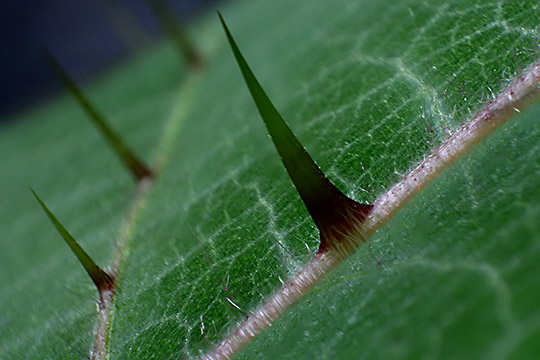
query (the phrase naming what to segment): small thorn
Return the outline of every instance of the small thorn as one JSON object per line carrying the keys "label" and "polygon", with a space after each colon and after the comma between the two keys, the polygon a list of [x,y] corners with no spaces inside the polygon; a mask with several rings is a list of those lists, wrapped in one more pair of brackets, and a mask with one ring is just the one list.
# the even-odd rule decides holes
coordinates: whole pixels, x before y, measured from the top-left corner
{"label": "small thorn", "polygon": [[364,240],[357,230],[359,225],[365,218],[371,209],[372,205],[361,204],[349,198],[336,188],[322,172],[298,140],[270,100],[252,72],[236,44],[220,12],[217,11],[229,43],[248,88],[273,142],[289,175],[304,203],[320,232],[321,240],[319,252],[323,252],[333,249],[346,255],[356,248],[360,241]]}
{"label": "small thorn", "polygon": [[109,145],[121,160],[124,165],[128,168],[137,181],[141,181],[146,178],[151,178],[153,175],[151,171],[134,153],[123,141],[120,137],[110,126],[104,117],[97,110],[69,75],[51,53],[46,49],[44,49],[44,56],[50,67],[56,74],[63,84],[76,99],[95,125],[100,131]]}
{"label": "small thorn", "polygon": [[187,35],[185,30],[180,21],[174,14],[172,10],[165,0],[147,0],[145,1],[156,17],[164,31],[168,34],[175,44],[181,56],[186,59],[187,63],[193,68],[199,68],[203,63],[202,58]]}
{"label": "small thorn", "polygon": [[114,286],[115,277],[102,270],[84,250],[67,230],[60,222],[44,203],[33,189],[30,188],[36,198],[52,223],[76,256],[96,286],[100,294],[106,290],[112,290]]}

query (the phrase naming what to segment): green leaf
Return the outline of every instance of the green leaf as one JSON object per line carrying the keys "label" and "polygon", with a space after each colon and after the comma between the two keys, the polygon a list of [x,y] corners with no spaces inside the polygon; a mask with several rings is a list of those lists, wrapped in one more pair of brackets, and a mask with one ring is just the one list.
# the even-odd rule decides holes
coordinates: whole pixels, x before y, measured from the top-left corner
{"label": "green leaf", "polygon": [[[141,195],[69,96],[61,97],[28,111],[0,130],[0,154],[7,175],[0,177],[0,218],[3,234],[0,252],[0,325],[0,358],[84,358],[92,348],[95,323],[95,290],[32,199],[26,186],[34,185],[98,264],[113,264],[114,244],[122,244],[117,257],[118,275],[107,346],[110,359],[195,358],[208,351],[309,260],[319,247],[318,231],[281,164],[238,71],[215,14],[211,13],[190,29],[205,60],[200,72],[182,75],[174,48],[159,44],[86,86],[88,95],[137,154],[159,171],[148,192]],[[361,203],[372,203],[509,83],[539,58],[540,10],[535,2],[455,1],[310,1],[233,2],[221,9],[247,60],[269,97],[322,170],[343,194]],[[540,310],[538,200],[540,158],[538,146],[540,108],[536,104],[515,117],[430,184],[342,264],[239,354],[239,358],[371,358],[536,359]]]}

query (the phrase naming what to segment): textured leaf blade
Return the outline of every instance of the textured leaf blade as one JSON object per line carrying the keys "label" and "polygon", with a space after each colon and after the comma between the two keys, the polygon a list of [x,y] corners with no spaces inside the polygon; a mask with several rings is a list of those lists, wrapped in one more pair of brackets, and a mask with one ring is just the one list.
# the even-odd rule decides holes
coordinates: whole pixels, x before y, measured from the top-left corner
{"label": "textured leaf blade", "polygon": [[[534,4],[459,1],[450,3],[325,1],[297,2],[236,2],[223,10],[258,77],[308,150],[343,192],[358,201],[370,202],[399,178],[491,96],[537,57],[538,9]],[[208,69],[180,93],[190,108],[172,114],[185,126],[170,136],[158,155],[168,159],[135,225],[121,272],[110,342],[111,358],[196,357],[223,337],[245,315],[227,303],[226,296],[248,313],[310,257],[318,246],[316,230],[271,147],[238,74],[213,13],[203,48],[211,49]],[[453,353],[452,344],[458,342],[462,349],[484,351],[489,345],[512,343],[512,333],[500,332],[498,326],[476,326],[478,319],[499,319],[493,296],[480,297],[492,294],[485,282],[471,293],[466,277],[480,284],[484,273],[462,270],[457,278],[450,272],[404,271],[393,258],[414,259],[427,246],[433,253],[464,256],[445,243],[461,220],[449,227],[445,235],[422,243],[432,229],[414,232],[426,218],[443,220],[432,213],[447,206],[440,204],[420,212],[404,212],[406,221],[392,223],[371,246],[359,252],[341,269],[304,302],[291,310],[290,317],[302,318],[296,331],[306,342],[291,335],[289,318],[276,325],[278,340],[268,331],[254,343],[258,357],[288,356],[313,358],[313,353],[296,350],[307,349],[318,339],[327,347],[316,354],[320,357],[403,354],[407,358]],[[105,152],[83,172],[69,156],[42,149],[40,157],[23,152],[32,161],[10,161],[10,157],[31,140],[48,149],[55,141],[35,140],[30,126],[18,125],[6,131],[0,146],[14,180],[2,179],[4,203],[15,204],[5,228],[24,244],[46,229],[27,227],[43,215],[34,211],[35,203],[16,195],[16,183],[23,183],[26,196],[28,179],[47,195],[55,209],[61,203],[75,229],[103,252],[120,227],[117,214],[131,192],[118,190],[114,171]],[[8,308],[8,325],[1,334],[0,357],[17,358],[42,357],[73,358],[74,346],[86,354],[93,324],[92,303],[71,301],[70,295],[79,282],[44,283],[29,272],[15,274],[11,269],[2,280],[2,308]],[[160,111],[179,99],[171,88],[148,92],[161,99],[145,103],[140,96],[145,85],[127,86],[124,92],[140,101],[127,101],[117,113],[125,116]],[[529,315],[532,320],[539,303],[519,294],[535,280],[510,277],[517,294],[512,306],[521,312],[518,324]],[[147,118],[140,116],[127,123],[150,152],[156,140],[149,139]],[[77,112],[64,102],[47,123],[63,124],[61,134],[72,131],[65,123]],[[530,348],[537,338],[533,327],[518,340],[519,358],[535,357]],[[518,259],[501,254],[502,261],[535,275],[537,268],[523,252]],[[103,230],[99,221],[86,223],[74,211],[81,203],[91,203],[89,216],[111,218]],[[506,213],[475,205],[486,194],[476,193],[473,199],[458,209],[476,208],[478,218]],[[2,267],[26,269],[5,254],[19,254],[9,245],[2,244]],[[404,298],[396,289],[427,289],[421,282],[432,284],[434,291]],[[481,346],[466,340],[479,339],[457,329],[468,327],[484,331]],[[440,323],[455,318],[461,319],[455,331],[438,331]],[[215,268],[210,267],[184,220],[188,220]],[[161,59],[137,74],[162,71]],[[68,263],[63,243],[53,263]],[[533,198],[525,192],[515,204],[529,206]],[[67,184],[78,197],[74,199],[62,199]],[[74,142],[85,145],[85,135],[80,128]],[[105,187],[108,200],[101,202],[95,194]],[[357,308],[363,312],[355,317],[366,321],[348,323]],[[481,170],[491,182],[499,172]],[[464,174],[452,183],[468,183],[469,177]],[[56,158],[54,169],[39,166]],[[476,241],[453,243],[474,248]],[[534,193],[537,186],[532,182],[523,187]],[[426,300],[440,303],[435,307],[424,307]],[[335,314],[332,309],[346,307],[348,311]],[[129,84],[127,75],[115,84]],[[336,286],[324,293],[325,287],[336,282]],[[76,266],[67,275],[81,273]],[[331,306],[319,307],[319,298]],[[532,165],[528,157],[519,161]],[[391,272],[394,263],[400,271]]]}
{"label": "textured leaf blade", "polygon": [[[344,192],[359,201],[368,202],[401,178],[409,168],[467,119],[484,101],[487,87],[501,89],[507,82],[499,74],[515,72],[515,62],[507,49],[536,41],[516,33],[499,36],[485,16],[499,11],[497,4],[479,6],[461,3],[467,11],[454,13],[443,11],[448,7],[415,2],[397,5],[391,2],[372,4],[367,14],[363,4],[310,2],[309,6],[299,2],[285,15],[276,4],[240,4],[223,12],[257,75],[303,143]],[[246,316],[227,303],[223,285],[228,280],[228,291],[233,301],[248,313],[281,284],[280,280],[292,275],[317,250],[317,232],[286,178],[272,148],[268,146],[251,99],[241,84],[227,48],[215,49],[216,62],[208,65],[207,79],[186,118],[191,119],[205,118],[205,125],[187,123],[172,151],[186,156],[162,174],[166,182],[156,187],[145,211],[149,215],[167,211],[170,216],[141,223],[133,242],[132,255],[123,270],[135,278],[146,275],[148,286],[141,288],[138,282],[125,279],[118,306],[132,314],[145,314],[145,301],[153,304],[149,325],[147,316],[131,316],[128,321],[119,317],[113,325],[113,354],[145,357],[156,352],[181,353],[194,358],[219,341]],[[459,40],[450,41],[448,33],[456,23],[465,24],[460,29],[471,36],[483,29],[482,36],[471,37],[475,48],[488,46],[496,56],[464,49]],[[202,246],[217,266],[211,268],[189,230],[177,220],[186,217],[192,225]],[[158,276],[153,279],[136,267],[141,261],[156,267]],[[466,95],[453,87],[454,78],[467,80]],[[170,188],[164,184],[189,182],[188,188]],[[380,19],[390,16],[393,33]],[[331,327],[322,325],[320,335],[331,334]],[[165,339],[149,348],[143,348],[152,339]],[[217,149],[202,160],[200,154],[210,148]],[[536,54],[529,51],[527,63],[536,60]],[[151,232],[154,241],[149,244],[144,240]],[[179,342],[169,342],[171,332]],[[303,14],[301,27],[296,14]],[[480,60],[484,65],[480,71],[476,65]],[[212,128],[207,134],[202,128]]]}

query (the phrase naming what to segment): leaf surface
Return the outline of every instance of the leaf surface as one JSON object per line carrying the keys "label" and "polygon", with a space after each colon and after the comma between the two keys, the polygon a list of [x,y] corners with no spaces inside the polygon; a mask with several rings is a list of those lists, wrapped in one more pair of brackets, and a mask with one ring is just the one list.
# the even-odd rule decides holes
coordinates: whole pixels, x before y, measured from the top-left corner
{"label": "leaf surface", "polygon": [[[72,103],[64,99],[26,115],[41,121],[24,120],[1,131],[0,152],[11,177],[2,177],[2,204],[2,221],[8,230],[1,251],[1,308],[7,310],[0,337],[0,358],[83,357],[91,347],[93,325],[92,286],[33,202],[26,185],[33,185],[99,264],[111,263],[114,242],[123,236],[127,240],[119,272],[108,347],[111,359],[197,357],[217,342],[267,296],[303,266],[318,248],[318,233],[279,160],[239,74],[215,14],[196,25],[206,67],[178,87],[170,74],[180,74],[172,62],[176,55],[162,47],[111,75],[108,81],[96,85],[88,94],[138,154],[158,164],[159,172],[137,215],[126,223],[135,191],[130,179]],[[321,169],[340,190],[361,203],[372,202],[510,81],[538,58],[539,10],[535,3],[478,1],[426,2],[313,1],[283,2],[234,2],[221,9],[241,50],[266,92]],[[533,359],[538,336],[538,258],[538,180],[538,106],[533,106],[452,167],[401,211],[348,260],[242,352],[239,358],[505,358],[506,354]]]}

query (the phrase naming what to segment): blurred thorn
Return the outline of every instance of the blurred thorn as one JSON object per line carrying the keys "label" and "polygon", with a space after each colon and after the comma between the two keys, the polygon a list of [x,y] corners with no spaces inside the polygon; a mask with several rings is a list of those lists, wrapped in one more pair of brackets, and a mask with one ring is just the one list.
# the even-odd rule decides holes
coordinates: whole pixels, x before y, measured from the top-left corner
{"label": "blurred thorn", "polygon": [[138,182],[144,179],[151,178],[153,175],[151,171],[135,154],[124,142],[121,138],[110,126],[104,117],[98,111],[95,107],[88,99],[60,64],[48,50],[44,48],[44,56],[51,68],[56,74],[63,84],[76,99],[81,106],[104,137],[107,143],[113,150],[133,176]]}
{"label": "blurred thorn", "polygon": [[147,4],[154,14],[163,29],[169,36],[176,45],[176,47],[180,54],[180,56],[186,60],[190,67],[195,69],[200,67],[203,63],[202,58],[189,38],[182,24],[166,1],[167,0],[146,0]]}

